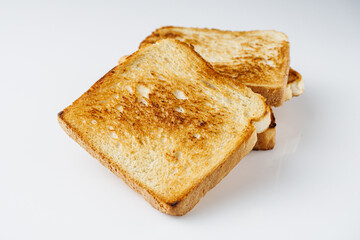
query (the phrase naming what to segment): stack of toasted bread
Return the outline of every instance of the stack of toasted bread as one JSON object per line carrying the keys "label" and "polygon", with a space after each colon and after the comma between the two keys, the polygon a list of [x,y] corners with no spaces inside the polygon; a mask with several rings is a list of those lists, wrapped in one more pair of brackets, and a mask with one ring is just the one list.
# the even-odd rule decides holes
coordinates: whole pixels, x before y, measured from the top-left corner
{"label": "stack of toasted bread", "polygon": [[58,120],[65,131],[91,154],[140,194],[157,209],[170,215],[183,215],[193,208],[204,195],[227,175],[236,164],[253,149],[262,150],[272,149],[275,144],[275,119],[270,106],[279,107],[287,100],[302,93],[304,89],[301,75],[289,67],[289,44],[286,34],[274,31],[260,31],[238,32],[194,28],[172,27],[163,27],[155,31],[142,42],[138,51],[121,59],[118,64],[71,105],[59,113]]}

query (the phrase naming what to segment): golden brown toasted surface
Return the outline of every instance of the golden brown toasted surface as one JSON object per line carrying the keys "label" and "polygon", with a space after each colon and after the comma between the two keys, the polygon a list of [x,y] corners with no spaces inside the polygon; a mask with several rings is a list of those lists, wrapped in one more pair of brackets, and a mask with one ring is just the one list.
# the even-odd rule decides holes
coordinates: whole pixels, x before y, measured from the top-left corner
{"label": "golden brown toasted surface", "polygon": [[219,72],[235,79],[240,83],[244,84],[250,87],[255,91],[263,95],[266,99],[268,104],[275,106],[281,105],[285,98],[285,90],[289,68],[289,43],[287,37],[284,33],[273,31],[253,31],[241,32],[225,31],[214,29],[186,28],[181,27],[163,27],[156,30],[141,43],[140,47],[153,43],[160,39],[167,38],[176,39],[191,44],[200,55],[207,61],[212,64],[215,70]]}
{"label": "golden brown toasted surface", "polygon": [[[257,134],[257,142],[254,148],[254,150],[270,150],[274,148],[275,144],[275,138],[276,136],[275,131],[275,127],[276,125],[274,116],[272,110],[271,111],[271,123],[268,129],[267,129],[263,132]],[[128,56],[126,55],[125,55],[118,60],[119,65],[120,64],[124,62]],[[295,70],[290,69],[293,71]]]}
{"label": "golden brown toasted surface", "polygon": [[303,78],[302,77],[298,72],[291,68],[290,67],[288,79],[288,84],[293,82],[298,81]]}
{"label": "golden brown toasted surface", "polygon": [[[212,175],[219,172],[219,166],[226,165],[232,166],[241,159],[234,159],[233,154],[244,156],[254,146],[256,139],[252,137],[256,131],[253,122],[261,120],[270,109],[265,103],[263,98],[242,85],[234,85],[230,79],[217,73],[192,49],[183,43],[168,39],[139,50],[109,72],[70,106],[65,109],[59,117],[63,128],[106,166],[124,178],[127,183],[144,196],[154,207],[169,214],[174,205],[185,206],[177,212],[182,214],[191,209],[208,190],[221,180]],[[202,193],[193,193],[206,179],[214,179],[211,183],[201,188]],[[216,176],[224,177],[230,169]],[[189,196],[197,196],[200,198],[193,197],[190,202]]]}

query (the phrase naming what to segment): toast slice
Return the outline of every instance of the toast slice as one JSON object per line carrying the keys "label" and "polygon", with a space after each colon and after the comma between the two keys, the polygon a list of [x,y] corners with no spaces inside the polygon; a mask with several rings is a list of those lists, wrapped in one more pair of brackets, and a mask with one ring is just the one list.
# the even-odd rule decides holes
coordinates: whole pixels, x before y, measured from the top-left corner
{"label": "toast slice", "polygon": [[271,121],[270,109],[266,104],[264,98],[243,85],[233,84],[232,79],[219,74],[187,44],[171,39],[166,39],[140,49],[110,71],[72,104],[58,114],[59,123],[66,132],[92,155],[141,195],[155,208],[167,214],[182,215],[191,210],[204,195],[227,175],[230,171],[255,146],[257,134],[267,129]]}
{"label": "toast slice", "polygon": [[[262,132],[257,134],[257,141],[255,146],[253,150],[270,150],[274,148],[275,147],[276,137],[276,131],[275,126],[276,128],[275,118],[271,109],[270,107],[271,113],[271,123],[269,126],[269,128]],[[129,55],[125,55],[118,60],[118,64],[122,64],[126,59]],[[296,77],[295,75],[293,80],[294,81],[296,81]],[[289,94],[293,94],[292,93],[290,88]]]}
{"label": "toast slice", "polygon": [[283,104],[290,95],[287,91],[287,83],[288,79],[290,58],[289,53],[289,44],[287,36],[283,33],[271,30],[259,31],[245,31],[241,32],[225,31],[214,29],[175,27],[170,26],[160,28],[156,30],[141,43],[140,47],[153,43],[160,39],[167,38],[171,38],[179,40],[192,45],[199,54],[207,61],[212,64],[215,70],[235,79],[240,83],[244,84],[249,87],[255,92],[264,96],[268,105],[277,107]]}

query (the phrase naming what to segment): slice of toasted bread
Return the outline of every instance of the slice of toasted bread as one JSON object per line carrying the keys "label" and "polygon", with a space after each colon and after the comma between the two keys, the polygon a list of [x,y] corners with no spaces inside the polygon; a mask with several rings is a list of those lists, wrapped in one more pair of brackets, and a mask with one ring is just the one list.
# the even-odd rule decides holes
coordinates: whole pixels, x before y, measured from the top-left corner
{"label": "slice of toasted bread", "polygon": [[212,64],[215,70],[221,73],[236,79],[240,83],[244,84],[249,87],[255,92],[259,93],[265,97],[267,104],[274,106],[278,106],[282,105],[286,98],[286,91],[290,60],[289,53],[289,44],[287,36],[283,33],[269,30],[261,31],[247,31],[241,32],[225,31],[214,29],[208,29],[177,27],[163,27],[156,30],[141,43],[140,47],[153,43],[160,39],[167,38],[171,38],[179,40],[192,45],[199,54],[207,61]]}
{"label": "slice of toasted bread", "polygon": [[[271,109],[271,123],[269,126],[269,128],[262,132],[257,134],[257,142],[254,148],[254,150],[269,150],[273,149],[275,145],[276,134],[276,125],[274,116]],[[125,55],[118,60],[118,64],[120,64],[124,62],[128,56],[129,55]],[[296,80],[295,78],[294,82]]]}
{"label": "slice of toasted bread", "polygon": [[253,92],[248,88],[240,84],[234,85],[228,77],[219,74],[188,45],[175,40],[167,39],[140,49],[110,71],[71,105],[58,114],[59,123],[67,133],[105,166],[121,178],[132,188],[138,192],[157,209],[170,215],[183,215],[193,208],[204,195],[227,175],[234,166],[254,147],[258,133],[268,129],[271,119],[271,112],[263,97]]}

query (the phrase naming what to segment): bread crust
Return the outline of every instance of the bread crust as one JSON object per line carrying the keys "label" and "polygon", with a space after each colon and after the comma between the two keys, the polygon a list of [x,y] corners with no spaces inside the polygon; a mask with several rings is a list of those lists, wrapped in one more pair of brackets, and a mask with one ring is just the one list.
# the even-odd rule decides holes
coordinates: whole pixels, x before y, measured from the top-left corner
{"label": "bread crust", "polygon": [[210,190],[214,187],[238,164],[240,160],[248,154],[254,146],[257,140],[255,128],[253,128],[245,138],[243,142],[238,142],[238,145],[216,169],[202,180],[198,185],[193,188],[181,199],[175,202],[168,203],[157,198],[144,187],[132,178],[125,171],[119,170],[119,166],[114,162],[98,151],[89,143],[73,128],[68,124],[62,116],[64,111],[61,111],[58,115],[58,121],[63,130],[76,142],[87,151],[90,155],[99,160],[100,163],[107,168],[117,176],[121,178],[128,186],[138,193],[156,209],[168,215],[181,216],[190,211],[200,200]]}
{"label": "bread crust", "polygon": [[256,144],[253,149],[254,150],[270,150],[274,148],[275,147],[276,137],[276,125],[275,118],[273,113],[272,111],[271,118],[271,123],[269,127],[266,131],[257,134],[257,140]]}
{"label": "bread crust", "polygon": [[285,93],[286,85],[283,85],[285,86],[275,88],[271,88],[264,86],[247,86],[249,87],[256,93],[257,93],[265,97],[266,101],[266,102],[269,106],[273,106],[277,107],[280,106],[284,103],[285,99]]}
{"label": "bread crust", "polygon": [[61,111],[58,115],[58,121],[63,130],[76,142],[82,147],[93,157],[98,160],[103,166],[107,168],[117,176],[121,178],[127,185],[137,192],[142,195],[144,199],[150,203],[153,207],[165,213],[166,213],[167,206],[163,203],[157,199],[145,188],[133,179],[124,171],[119,170],[119,166],[114,162],[110,159],[109,159],[94,148],[90,143],[86,142],[82,135],[69,125],[62,116],[64,111]]}
{"label": "bread crust", "polygon": [[[237,149],[236,147],[221,164],[210,174],[204,179],[194,188],[180,201],[171,204],[167,204],[167,212],[163,212],[172,215],[180,216],[185,214],[193,208],[207,192],[217,185],[240,161],[244,157],[250,152],[257,140],[256,130],[254,129],[251,134],[247,135],[247,139],[243,142],[238,144]],[[161,211],[163,209],[158,209]]]}

